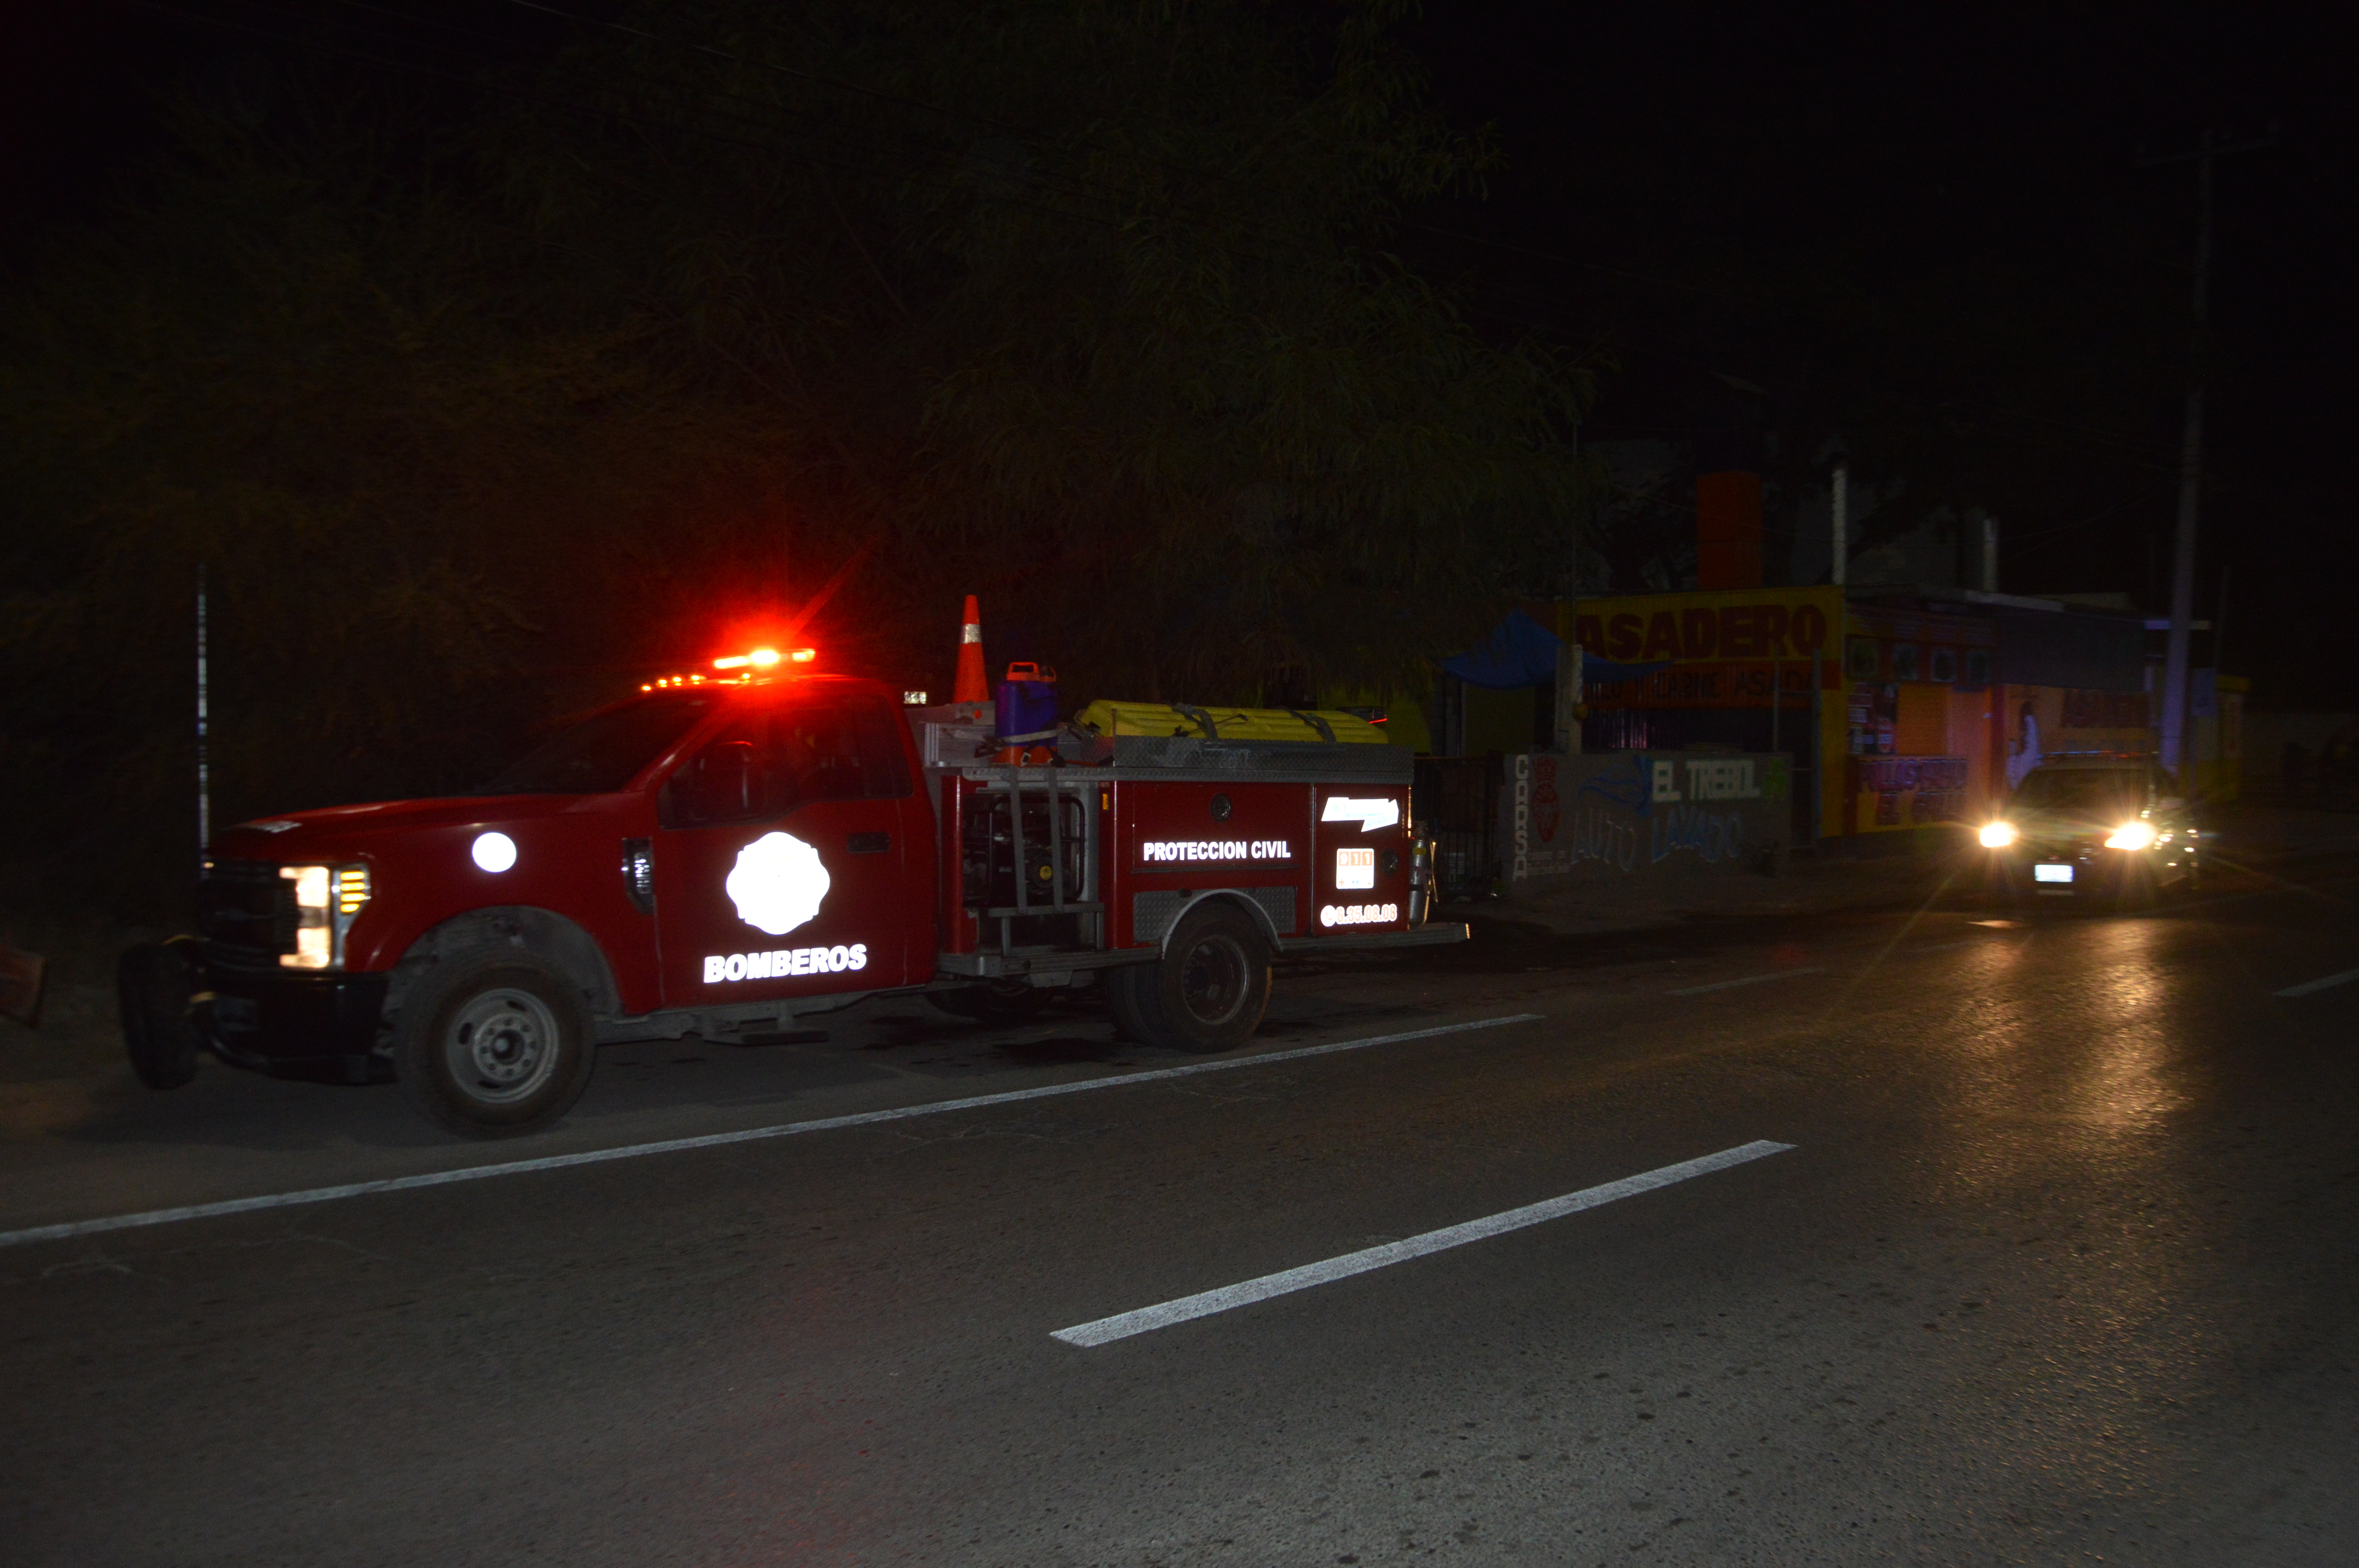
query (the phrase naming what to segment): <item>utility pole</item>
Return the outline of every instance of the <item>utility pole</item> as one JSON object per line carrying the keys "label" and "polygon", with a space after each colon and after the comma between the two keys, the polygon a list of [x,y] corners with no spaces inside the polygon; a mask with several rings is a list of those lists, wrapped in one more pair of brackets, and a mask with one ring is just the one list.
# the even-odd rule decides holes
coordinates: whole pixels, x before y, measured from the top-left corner
{"label": "utility pole", "polygon": [[2198,226],[2193,271],[2190,372],[2183,419],[2182,448],[2161,728],[2163,765],[2188,783],[2181,771],[2189,697],[2189,654],[2201,476],[2201,446],[2214,164],[2220,157],[2274,145],[2275,136],[2234,143],[2227,134],[2205,131],[2195,151],[2139,159],[2141,167],[2191,161],[2197,165]]}
{"label": "utility pole", "polygon": [[1839,588],[1846,585],[1849,548],[1848,525],[1848,462],[1840,460],[1834,466],[1831,478],[1831,584]]}
{"label": "utility pole", "polygon": [[195,603],[195,725],[199,871],[201,877],[210,856],[211,817],[209,730],[208,587],[205,564],[199,563]]}

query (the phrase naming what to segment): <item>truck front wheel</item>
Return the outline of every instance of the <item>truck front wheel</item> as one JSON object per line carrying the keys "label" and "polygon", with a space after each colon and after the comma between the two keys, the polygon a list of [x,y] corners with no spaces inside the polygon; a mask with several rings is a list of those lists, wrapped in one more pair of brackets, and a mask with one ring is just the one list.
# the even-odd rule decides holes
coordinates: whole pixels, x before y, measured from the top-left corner
{"label": "truck front wheel", "polygon": [[195,1076],[200,1041],[189,1011],[199,980],[176,945],[143,944],[124,951],[117,964],[117,986],[120,1020],[128,1056],[138,1079],[150,1089],[170,1089],[184,1086]]}
{"label": "truck front wheel", "polygon": [[465,956],[437,964],[406,1001],[396,1027],[395,1057],[400,1081],[409,1098],[429,1117],[455,1132],[476,1137],[511,1136],[538,1130],[562,1117],[586,1089],[593,1065],[589,1020],[579,989],[555,967],[528,953],[506,949]]}
{"label": "truck front wheel", "polygon": [[1107,972],[1108,1001],[1121,1027],[1145,1043],[1195,1054],[1215,1053],[1237,1047],[1254,1034],[1266,1009],[1270,985],[1270,955],[1259,930],[1250,915],[1228,902],[1213,901],[1201,904],[1181,920],[1158,962],[1124,966]]}

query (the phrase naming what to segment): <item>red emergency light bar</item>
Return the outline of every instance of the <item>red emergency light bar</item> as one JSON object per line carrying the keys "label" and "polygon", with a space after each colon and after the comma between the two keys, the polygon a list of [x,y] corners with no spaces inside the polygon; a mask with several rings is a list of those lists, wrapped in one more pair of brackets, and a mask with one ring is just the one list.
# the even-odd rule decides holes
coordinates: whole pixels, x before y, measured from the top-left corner
{"label": "red emergency light bar", "polygon": [[712,662],[714,669],[769,669],[781,663],[806,664],[815,661],[815,649],[799,648],[782,652],[771,648],[756,648],[747,654],[717,658]]}
{"label": "red emergency light bar", "polygon": [[[766,647],[752,650],[746,654],[716,658],[712,662],[713,669],[738,672],[734,680],[741,682],[752,680],[755,672],[770,670],[781,664],[806,665],[815,662],[816,651],[811,648],[798,648],[782,651]],[[701,672],[659,678],[641,685],[642,692],[706,684],[707,677]]]}

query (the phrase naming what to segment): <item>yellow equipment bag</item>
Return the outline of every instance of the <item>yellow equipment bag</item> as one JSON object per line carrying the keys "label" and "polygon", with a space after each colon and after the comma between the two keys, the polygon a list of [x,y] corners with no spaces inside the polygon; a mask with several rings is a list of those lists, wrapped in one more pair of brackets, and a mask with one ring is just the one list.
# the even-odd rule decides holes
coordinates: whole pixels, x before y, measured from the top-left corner
{"label": "yellow equipment bag", "polygon": [[1102,735],[1157,736],[1244,741],[1387,744],[1384,730],[1353,714],[1338,710],[1306,710],[1283,708],[1202,708],[1182,703],[1123,702],[1101,699],[1082,709],[1075,721],[1082,727]]}

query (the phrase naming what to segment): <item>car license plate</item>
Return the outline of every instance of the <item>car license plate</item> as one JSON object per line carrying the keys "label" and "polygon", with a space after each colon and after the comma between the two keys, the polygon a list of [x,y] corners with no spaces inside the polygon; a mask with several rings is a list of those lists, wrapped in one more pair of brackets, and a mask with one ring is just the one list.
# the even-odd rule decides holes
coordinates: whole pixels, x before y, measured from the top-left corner
{"label": "car license plate", "polygon": [[2033,869],[2035,881],[2043,883],[2071,883],[2074,877],[2074,868],[2067,864],[2036,864]]}

